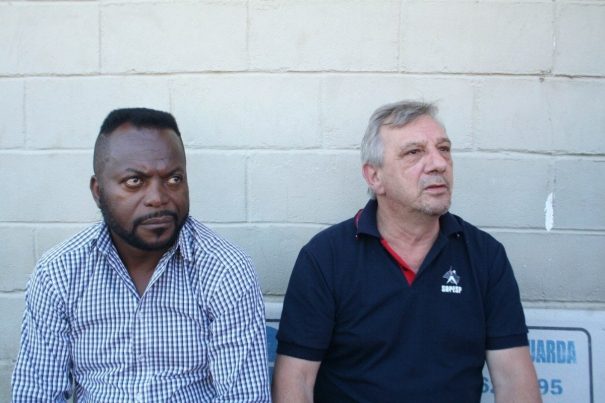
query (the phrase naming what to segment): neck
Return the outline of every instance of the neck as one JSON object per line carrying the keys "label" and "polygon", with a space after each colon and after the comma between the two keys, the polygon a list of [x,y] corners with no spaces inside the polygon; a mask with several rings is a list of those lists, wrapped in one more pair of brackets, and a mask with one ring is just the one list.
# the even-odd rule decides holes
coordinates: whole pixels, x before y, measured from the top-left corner
{"label": "neck", "polygon": [[115,245],[119,255],[127,270],[135,286],[139,296],[143,295],[161,258],[167,249],[152,251],[147,251],[136,248],[126,243],[121,240],[116,242],[117,237],[112,236]]}
{"label": "neck", "polygon": [[112,240],[115,246],[119,256],[125,266],[129,272],[153,272],[155,269],[161,258],[168,249],[168,248],[157,250],[148,251],[137,248],[125,242],[118,236],[112,234]]}
{"label": "neck", "polygon": [[399,206],[392,206],[386,202],[378,200],[377,221],[378,229],[382,237],[390,243],[394,243],[406,245],[413,247],[421,245],[432,245],[437,237],[439,232],[439,216],[434,216],[415,211],[404,209]]}

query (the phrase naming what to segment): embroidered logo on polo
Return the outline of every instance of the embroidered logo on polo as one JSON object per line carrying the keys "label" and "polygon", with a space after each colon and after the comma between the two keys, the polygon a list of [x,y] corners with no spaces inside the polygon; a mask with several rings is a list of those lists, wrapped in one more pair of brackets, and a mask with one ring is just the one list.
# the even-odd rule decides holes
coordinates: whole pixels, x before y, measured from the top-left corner
{"label": "embroidered logo on polo", "polygon": [[445,279],[445,284],[441,286],[441,293],[447,293],[460,294],[462,291],[462,287],[459,285],[461,280],[460,276],[457,274],[455,269],[451,265],[449,269],[441,278]]}

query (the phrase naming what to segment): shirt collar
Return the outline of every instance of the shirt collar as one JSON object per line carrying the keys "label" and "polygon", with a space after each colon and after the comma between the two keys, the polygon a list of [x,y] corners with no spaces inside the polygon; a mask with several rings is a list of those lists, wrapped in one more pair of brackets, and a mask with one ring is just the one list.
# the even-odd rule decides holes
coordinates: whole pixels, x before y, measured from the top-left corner
{"label": "shirt collar", "polygon": [[[356,229],[356,235],[367,235],[382,239],[377,227],[377,212],[378,204],[376,199],[370,199],[364,208],[358,212],[355,217]],[[440,225],[440,233],[448,237],[455,234],[462,232],[462,226],[451,213],[447,212],[439,217]]]}
{"label": "shirt collar", "polygon": [[106,255],[113,253],[118,253],[112,241],[107,224],[105,222],[101,222],[99,226],[99,232],[96,241],[96,248],[101,252]]}
{"label": "shirt collar", "polygon": [[358,236],[363,234],[372,236],[377,238],[381,238],[377,226],[377,218],[376,216],[378,204],[375,199],[370,199],[364,208],[358,212],[355,218],[356,223],[357,235]]}
{"label": "shirt collar", "polygon": [[191,217],[188,216],[181,230],[178,238],[176,243],[176,247],[178,251],[183,258],[188,261],[193,261],[194,253],[191,240],[192,237],[195,232],[194,225]]}

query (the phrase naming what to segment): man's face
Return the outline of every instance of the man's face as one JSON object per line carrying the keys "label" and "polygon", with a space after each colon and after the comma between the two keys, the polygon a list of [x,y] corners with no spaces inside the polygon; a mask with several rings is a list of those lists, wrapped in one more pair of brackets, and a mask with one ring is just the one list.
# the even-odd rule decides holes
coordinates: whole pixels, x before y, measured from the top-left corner
{"label": "man's face", "polygon": [[112,234],[112,238],[118,247],[127,245],[141,250],[165,250],[174,244],[189,212],[189,199],[184,150],[175,132],[169,129],[137,128],[129,124],[121,126],[109,135],[108,140],[107,159],[101,171],[91,181],[91,189],[94,197]]}
{"label": "man's face", "polygon": [[382,167],[371,167],[374,173],[374,184],[368,180],[380,203],[388,203],[392,208],[433,216],[438,216],[445,213],[450,208],[453,182],[453,168],[451,156],[451,143],[441,125],[429,116],[421,116],[405,126],[399,128],[386,125],[381,128],[380,134],[384,147],[384,159]]}

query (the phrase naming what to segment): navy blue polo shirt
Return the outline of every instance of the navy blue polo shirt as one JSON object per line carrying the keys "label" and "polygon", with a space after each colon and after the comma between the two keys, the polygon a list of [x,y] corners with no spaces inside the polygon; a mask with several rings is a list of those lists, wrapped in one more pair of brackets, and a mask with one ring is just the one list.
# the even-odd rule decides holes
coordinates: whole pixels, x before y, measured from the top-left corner
{"label": "navy blue polo shirt", "polygon": [[503,246],[491,236],[448,212],[440,217],[440,232],[411,285],[407,282],[397,262],[381,244],[376,221],[377,201],[370,200],[357,221],[353,218],[322,231],[302,248],[293,270],[285,297],[278,335],[278,353],[303,359],[321,362],[315,385],[315,402],[479,402],[482,389],[482,372],[486,350],[527,345],[527,332],[517,284]]}

